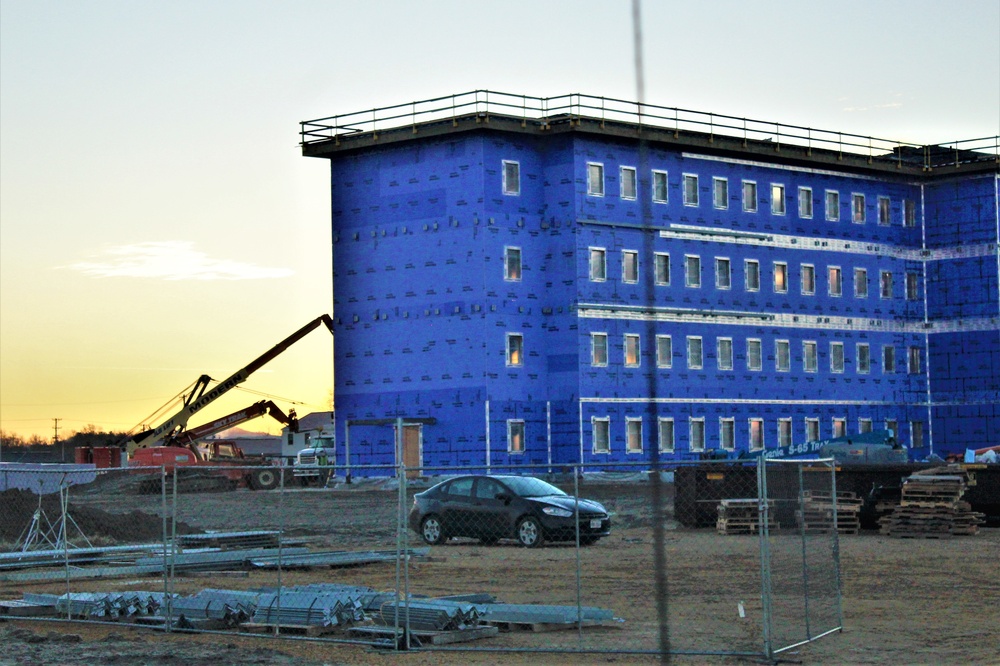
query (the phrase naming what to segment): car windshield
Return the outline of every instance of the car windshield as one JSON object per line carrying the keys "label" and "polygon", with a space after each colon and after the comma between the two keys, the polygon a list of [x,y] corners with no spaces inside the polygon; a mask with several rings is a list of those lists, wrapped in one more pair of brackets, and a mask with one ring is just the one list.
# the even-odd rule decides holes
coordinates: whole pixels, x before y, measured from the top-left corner
{"label": "car windshield", "polygon": [[567,494],[558,488],[546,482],[536,478],[530,477],[512,477],[503,479],[507,486],[516,494],[521,497],[541,497],[557,495],[561,496]]}

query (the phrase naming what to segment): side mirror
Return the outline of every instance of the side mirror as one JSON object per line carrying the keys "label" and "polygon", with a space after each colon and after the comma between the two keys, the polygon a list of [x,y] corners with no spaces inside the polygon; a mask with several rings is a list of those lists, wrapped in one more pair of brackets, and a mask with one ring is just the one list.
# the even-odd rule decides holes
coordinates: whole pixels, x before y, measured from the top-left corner
{"label": "side mirror", "polygon": [[513,498],[509,494],[502,492],[496,494],[495,499],[502,501],[506,504],[509,504]]}

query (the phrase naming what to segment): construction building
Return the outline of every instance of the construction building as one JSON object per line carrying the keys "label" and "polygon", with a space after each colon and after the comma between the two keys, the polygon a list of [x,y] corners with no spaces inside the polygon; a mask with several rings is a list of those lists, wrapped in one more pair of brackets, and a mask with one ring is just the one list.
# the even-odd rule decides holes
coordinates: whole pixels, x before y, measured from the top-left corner
{"label": "construction building", "polygon": [[731,455],[888,427],[916,458],[1000,444],[1000,231],[998,137],[927,146],[580,95],[544,99],[481,91],[301,123],[303,155],[331,161],[337,465],[392,465],[396,462],[395,427],[401,425],[405,464],[428,467],[641,463],[658,451],[663,460],[688,460],[721,450]]}

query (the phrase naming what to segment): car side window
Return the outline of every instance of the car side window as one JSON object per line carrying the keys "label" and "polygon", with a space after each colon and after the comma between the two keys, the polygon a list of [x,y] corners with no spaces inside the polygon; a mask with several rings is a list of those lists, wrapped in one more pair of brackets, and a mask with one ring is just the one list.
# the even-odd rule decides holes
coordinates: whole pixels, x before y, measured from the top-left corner
{"label": "car side window", "polygon": [[477,481],[475,496],[478,499],[496,499],[496,495],[504,491],[503,490],[502,486],[494,480],[486,478],[482,478]]}
{"label": "car side window", "polygon": [[448,495],[453,498],[469,499],[471,496],[472,487],[474,479],[469,478],[468,478],[454,480],[448,487]]}

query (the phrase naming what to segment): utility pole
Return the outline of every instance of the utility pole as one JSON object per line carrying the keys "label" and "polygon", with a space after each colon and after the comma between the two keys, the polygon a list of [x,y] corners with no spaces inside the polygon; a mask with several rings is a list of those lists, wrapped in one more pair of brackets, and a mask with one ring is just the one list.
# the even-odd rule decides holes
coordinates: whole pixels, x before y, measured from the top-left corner
{"label": "utility pole", "polygon": [[[59,422],[63,419],[57,418],[53,418],[53,423],[54,433],[53,442],[54,446],[60,446],[59,435]],[[63,446],[61,453],[62,462],[65,462],[65,450]]]}

